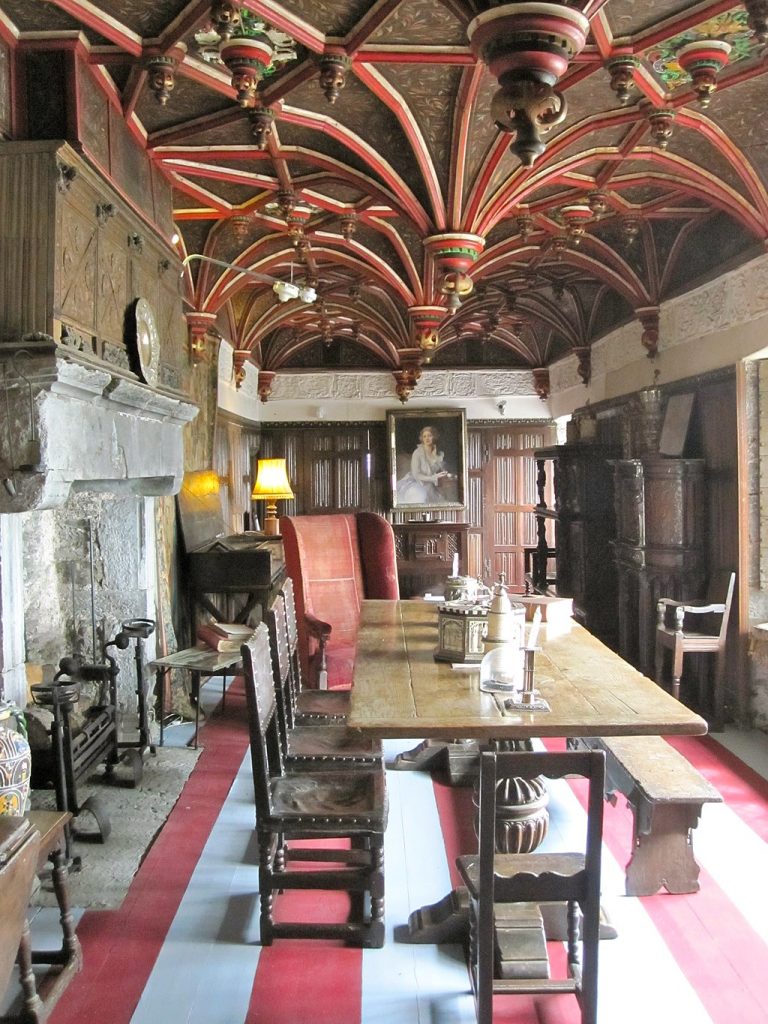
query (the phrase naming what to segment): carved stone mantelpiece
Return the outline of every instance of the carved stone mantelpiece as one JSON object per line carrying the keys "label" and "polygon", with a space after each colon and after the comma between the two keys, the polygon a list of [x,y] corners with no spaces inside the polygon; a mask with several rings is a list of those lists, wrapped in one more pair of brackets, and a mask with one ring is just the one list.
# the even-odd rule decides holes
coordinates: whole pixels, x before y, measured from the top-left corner
{"label": "carved stone mantelpiece", "polygon": [[183,477],[183,427],[197,415],[197,408],[177,394],[161,392],[136,381],[130,373],[107,367],[87,352],[57,343],[51,336],[29,335],[17,343],[0,343],[0,351],[9,427],[0,440],[0,514],[61,506],[72,490],[108,491],[115,494],[154,495],[176,493]]}

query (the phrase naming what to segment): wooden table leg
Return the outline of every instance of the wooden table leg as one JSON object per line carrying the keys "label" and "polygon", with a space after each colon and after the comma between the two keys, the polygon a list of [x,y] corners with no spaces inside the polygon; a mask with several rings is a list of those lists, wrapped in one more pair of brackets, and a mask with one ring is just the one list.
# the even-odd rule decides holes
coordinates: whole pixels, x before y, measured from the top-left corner
{"label": "wooden table leg", "polygon": [[33,965],[30,930],[28,920],[25,920],[19,947],[17,959],[20,975],[20,979],[24,1000],[24,1008],[19,1020],[27,1024],[41,1024],[47,1016],[44,1005],[37,991]]}

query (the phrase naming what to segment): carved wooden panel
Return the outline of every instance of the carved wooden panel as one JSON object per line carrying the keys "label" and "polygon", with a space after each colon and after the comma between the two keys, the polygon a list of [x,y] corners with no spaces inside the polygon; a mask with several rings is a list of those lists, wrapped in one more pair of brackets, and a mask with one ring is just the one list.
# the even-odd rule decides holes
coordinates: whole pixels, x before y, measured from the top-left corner
{"label": "carved wooden panel", "polygon": [[95,308],[97,253],[97,229],[94,216],[86,214],[84,210],[69,203],[61,205],[60,234],[57,244],[57,288],[54,303],[54,314],[93,334],[96,334]]}
{"label": "carved wooden panel", "polygon": [[124,347],[124,318],[129,299],[127,293],[127,283],[128,263],[122,231],[119,224],[113,227],[111,222],[99,231],[96,303],[96,319],[99,335],[101,339],[119,347]]}
{"label": "carved wooden panel", "polygon": [[8,337],[35,330],[50,330],[51,319],[50,312],[51,269],[55,232],[51,194],[53,165],[51,155],[44,152],[22,152],[10,142],[0,149],[0,261],[3,271],[0,275],[0,322],[3,334]]}

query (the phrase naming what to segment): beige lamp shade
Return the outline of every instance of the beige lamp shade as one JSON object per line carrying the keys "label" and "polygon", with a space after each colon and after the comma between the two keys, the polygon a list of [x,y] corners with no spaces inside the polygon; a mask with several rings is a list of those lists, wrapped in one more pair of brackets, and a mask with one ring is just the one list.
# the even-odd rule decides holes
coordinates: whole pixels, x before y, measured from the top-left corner
{"label": "beige lamp shade", "polygon": [[294,494],[287,476],[286,460],[282,458],[258,460],[256,477],[251,496],[252,500],[264,500],[266,504],[266,513],[264,521],[264,533],[273,536],[278,535],[277,501],[294,499]]}

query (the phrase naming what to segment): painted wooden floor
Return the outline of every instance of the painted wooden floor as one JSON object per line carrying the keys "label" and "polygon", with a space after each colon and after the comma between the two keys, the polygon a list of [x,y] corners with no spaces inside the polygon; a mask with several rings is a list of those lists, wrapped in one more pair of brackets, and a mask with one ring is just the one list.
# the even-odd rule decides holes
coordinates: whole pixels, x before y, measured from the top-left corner
{"label": "painted wooden floor", "polygon": [[[143,864],[120,911],[86,912],[78,922],[86,963],[52,1014],[50,1024],[470,1024],[475,1018],[461,947],[408,945],[394,940],[394,930],[418,905],[440,899],[456,880],[453,858],[472,846],[471,794],[441,786],[423,773],[388,772],[390,814],[386,840],[387,940],[383,950],[349,950],[327,942],[284,940],[265,950],[259,946],[257,876],[251,783],[241,694],[233,691],[224,711],[211,717],[200,735],[205,750],[172,815]],[[726,804],[706,806],[693,844],[702,870],[702,891],[692,896],[659,895],[641,899],[624,897],[623,865],[628,855],[631,824],[626,808],[606,806],[603,904],[620,937],[600,944],[600,1024],[767,1024],[768,1008],[768,784],[709,739],[675,742],[724,793]],[[569,1024],[580,1020],[574,997],[522,997],[497,1001],[499,1024]],[[560,845],[584,828],[584,812],[577,796],[565,782],[553,790],[549,846]],[[36,939],[52,925],[41,917],[35,921]],[[553,962],[562,962],[562,946],[550,943]],[[182,727],[168,736],[180,743],[187,737]],[[390,753],[408,744],[389,744]]]}

